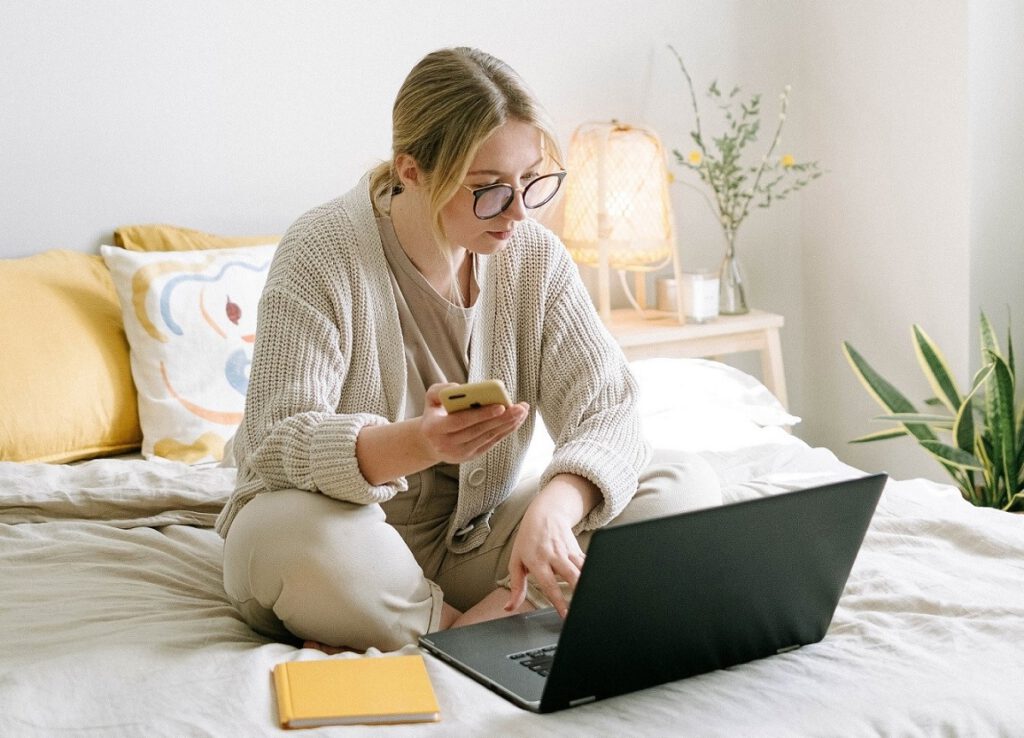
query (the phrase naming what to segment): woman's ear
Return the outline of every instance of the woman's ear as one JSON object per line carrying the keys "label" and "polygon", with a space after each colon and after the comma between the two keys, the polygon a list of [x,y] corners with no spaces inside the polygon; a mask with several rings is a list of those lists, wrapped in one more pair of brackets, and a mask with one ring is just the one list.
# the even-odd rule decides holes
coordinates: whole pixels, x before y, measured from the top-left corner
{"label": "woman's ear", "polygon": [[395,159],[394,166],[398,179],[404,189],[409,189],[414,188],[421,183],[422,178],[422,174],[416,161],[412,156],[406,153],[401,153]]}

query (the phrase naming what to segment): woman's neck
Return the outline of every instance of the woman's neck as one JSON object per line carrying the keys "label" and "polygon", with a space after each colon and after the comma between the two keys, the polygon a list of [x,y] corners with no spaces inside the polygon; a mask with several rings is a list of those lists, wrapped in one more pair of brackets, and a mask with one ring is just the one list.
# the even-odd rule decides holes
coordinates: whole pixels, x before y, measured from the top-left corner
{"label": "woman's neck", "polygon": [[[472,260],[464,247],[440,247],[434,239],[428,209],[414,193],[404,193],[392,197],[390,215],[395,232],[401,247],[416,268],[433,288],[441,295],[457,304],[466,305],[469,297],[469,289]],[[453,275],[459,280],[459,289],[453,289]]]}

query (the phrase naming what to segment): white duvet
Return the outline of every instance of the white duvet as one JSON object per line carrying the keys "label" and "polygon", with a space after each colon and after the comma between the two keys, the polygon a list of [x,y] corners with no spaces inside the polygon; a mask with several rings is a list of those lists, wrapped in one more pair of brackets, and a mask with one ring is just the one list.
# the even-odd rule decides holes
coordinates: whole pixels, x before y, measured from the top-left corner
{"label": "white duvet", "polygon": [[[322,654],[266,641],[243,624],[221,593],[220,540],[210,527],[233,482],[232,470],[152,461],[105,460],[70,466],[0,464],[0,736],[250,736],[279,734],[269,670],[282,660],[323,658]],[[889,482],[825,640],[797,651],[543,717],[524,712],[429,656],[426,662],[441,705],[442,722],[435,724],[317,729],[321,735],[525,736],[530,735],[1022,735],[1024,726],[1024,517],[970,507],[952,487],[913,480]],[[826,450],[810,448],[777,426],[791,420],[753,379],[693,360],[637,365],[644,389],[646,426],[655,444],[701,450],[722,476],[726,502],[859,474]],[[666,399],[664,381],[675,387],[699,384],[701,392],[671,391]]]}

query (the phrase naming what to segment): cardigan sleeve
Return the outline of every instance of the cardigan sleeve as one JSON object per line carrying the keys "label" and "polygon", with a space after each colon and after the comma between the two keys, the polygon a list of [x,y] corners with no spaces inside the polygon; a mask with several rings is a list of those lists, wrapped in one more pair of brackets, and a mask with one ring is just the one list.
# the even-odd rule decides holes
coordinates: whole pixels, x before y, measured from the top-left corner
{"label": "cardigan sleeve", "polygon": [[601,490],[603,500],[576,526],[576,532],[601,527],[618,515],[636,492],[640,471],[649,460],[650,450],[642,436],[637,408],[637,385],[621,350],[601,323],[583,284],[563,248],[557,248],[543,316],[540,379],[541,411],[555,443],[552,460],[542,476],[541,486],[560,473],[572,473],[590,480]]}
{"label": "cardigan sleeve", "polygon": [[382,485],[370,485],[360,472],[356,456],[356,440],[362,427],[389,422],[384,417],[371,413],[341,413],[337,412],[346,371],[343,343],[346,339],[334,321],[306,301],[279,286],[266,288],[260,302],[257,335],[253,356],[243,423],[240,429],[241,453],[237,463],[260,479],[265,489],[295,488],[318,491],[337,499],[363,504],[386,501],[406,486],[404,478]]}

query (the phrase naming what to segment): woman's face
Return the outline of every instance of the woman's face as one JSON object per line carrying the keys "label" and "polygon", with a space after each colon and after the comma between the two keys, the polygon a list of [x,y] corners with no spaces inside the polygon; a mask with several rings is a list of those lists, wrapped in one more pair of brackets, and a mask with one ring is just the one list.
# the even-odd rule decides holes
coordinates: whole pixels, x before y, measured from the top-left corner
{"label": "woman's face", "polygon": [[[540,171],[543,161],[541,132],[533,125],[512,119],[500,127],[482,144],[462,184],[473,189],[497,183],[506,183],[517,189],[522,188],[538,175],[547,173]],[[517,224],[528,216],[523,204],[522,193],[518,191],[508,208],[493,218],[481,220],[474,214],[474,195],[463,186],[442,209],[442,221],[448,237],[452,243],[475,253],[490,254],[499,251],[507,245]]]}

